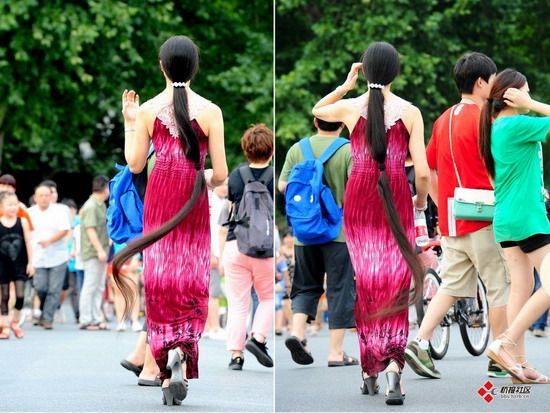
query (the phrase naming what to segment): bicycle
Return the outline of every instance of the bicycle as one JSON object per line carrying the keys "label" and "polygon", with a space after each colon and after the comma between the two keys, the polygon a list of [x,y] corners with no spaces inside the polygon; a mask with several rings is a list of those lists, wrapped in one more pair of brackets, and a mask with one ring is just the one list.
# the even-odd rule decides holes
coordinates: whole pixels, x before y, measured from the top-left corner
{"label": "bicycle", "polygon": [[[441,322],[434,331],[430,343],[431,354],[434,359],[439,360],[445,356],[448,350],[450,342],[450,328],[453,323],[458,323],[463,343],[469,353],[476,357],[483,354],[488,344],[490,329],[488,319],[488,305],[486,289],[478,274],[477,283],[477,297],[459,299],[449,310]],[[430,267],[426,269],[423,288],[423,294],[416,304],[418,322],[420,326],[424,313],[432,299],[435,295],[441,283],[440,273],[441,269],[442,252],[439,240],[435,240],[422,247],[423,251],[433,250],[437,256],[437,264],[434,268]]]}

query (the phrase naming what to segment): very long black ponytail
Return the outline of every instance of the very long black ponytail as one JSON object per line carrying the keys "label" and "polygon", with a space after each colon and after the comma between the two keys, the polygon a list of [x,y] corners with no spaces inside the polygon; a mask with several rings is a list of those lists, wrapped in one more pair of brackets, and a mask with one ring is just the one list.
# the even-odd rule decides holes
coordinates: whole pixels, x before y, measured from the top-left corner
{"label": "very long black ponytail", "polygon": [[[385,164],[387,149],[387,142],[384,118],[384,96],[381,88],[370,88],[367,105],[367,116],[366,141],[374,160],[378,163],[380,174],[378,179],[377,190],[383,202],[385,216],[398,245],[399,249],[412,272],[415,288],[413,302],[420,298],[423,286],[424,270],[408,238],[396,209],[387,174],[385,170]],[[365,76],[369,83],[373,83],[381,85],[387,85],[392,82],[399,73],[400,67],[399,56],[396,50],[391,44],[384,42],[377,42],[370,45],[364,54],[362,62]],[[406,309],[409,304],[409,291],[408,286],[396,295],[394,302],[389,303],[375,314],[365,314],[364,316],[369,319],[386,317]]]}
{"label": "very long black ponytail", "polygon": [[125,307],[123,319],[127,319],[136,298],[136,285],[127,277],[121,276],[120,270],[126,261],[163,237],[175,228],[191,211],[206,188],[204,173],[201,168],[199,140],[192,126],[189,110],[187,87],[180,84],[190,82],[198,70],[199,58],[197,46],[187,36],[175,36],[168,39],[160,48],[159,57],[163,70],[168,78],[179,86],[173,88],[173,95],[174,115],[182,148],[187,159],[194,163],[197,172],[191,196],[176,215],[157,229],[144,235],[130,243],[123,249],[115,255],[113,262],[113,277],[125,300]]}

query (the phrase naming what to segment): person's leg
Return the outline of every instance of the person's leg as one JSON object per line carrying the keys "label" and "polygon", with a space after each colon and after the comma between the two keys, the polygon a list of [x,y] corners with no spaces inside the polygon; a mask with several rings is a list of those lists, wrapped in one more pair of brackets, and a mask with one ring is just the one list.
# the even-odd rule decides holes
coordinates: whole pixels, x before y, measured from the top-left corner
{"label": "person's leg", "polygon": [[[516,247],[504,248],[504,253],[511,280],[511,286],[509,299],[507,307],[507,314],[508,324],[513,323],[515,319],[531,295],[533,290],[534,285],[533,270],[534,266],[527,255],[521,251],[520,247]],[[524,337],[523,335],[516,340],[517,346],[514,353],[518,357],[517,361],[521,363],[526,360],[520,356],[525,356],[525,350]]]}
{"label": "person's leg", "polygon": [[78,270],[77,268],[76,272],[77,286],[79,294],[79,298],[80,296],[80,292],[82,291],[84,280],[84,270]]}
{"label": "person's leg", "polygon": [[429,341],[434,331],[450,308],[460,297],[475,297],[477,289],[477,272],[467,252],[469,245],[470,234],[459,237],[443,237],[441,243],[444,259],[441,274],[442,283],[438,291],[429,304],[417,334],[418,339]]}
{"label": "person's leg", "polygon": [[70,292],[69,296],[73,312],[75,319],[78,324],[79,316],[79,292],[77,288],[77,282],[76,273],[70,270],[69,275],[69,290]]}
{"label": "person's leg", "polygon": [[354,273],[346,243],[339,243],[333,242],[322,247],[323,256],[327,275],[327,290],[326,294],[329,312],[329,324],[330,344],[328,358],[328,362],[342,362],[350,364],[357,364],[357,362],[353,363],[353,359],[349,357],[345,360],[343,345],[346,329],[355,327],[354,305],[355,301],[355,288]]}
{"label": "person's leg", "polygon": [[0,324],[0,326],[4,325],[8,325],[9,305],[8,305],[10,297],[10,283],[4,280],[0,284],[1,291],[0,298],[0,315],[2,318]]}
{"label": "person's leg", "polygon": [[429,352],[429,341],[434,331],[450,308],[459,297],[475,297],[477,293],[477,272],[467,252],[470,235],[455,237],[443,237],[441,243],[444,259],[441,274],[442,283],[429,305],[419,328],[416,338],[409,343],[405,350],[405,359],[416,374],[430,378],[440,378],[441,374],[436,368]]}
{"label": "person's leg", "polygon": [[210,273],[209,294],[207,326],[207,331],[214,334],[213,338],[217,338],[216,335],[221,330],[220,321],[220,312],[219,299],[223,294],[221,287],[221,280],[219,272],[217,268],[211,268]]}
{"label": "person's leg", "polygon": [[138,275],[136,271],[130,271],[129,275],[133,283],[133,287],[135,292],[135,299],[134,304],[132,308],[131,314],[132,326],[133,331],[141,331],[141,325],[139,322],[140,300],[140,294],[138,286],[139,284],[139,279]]}
{"label": "person's leg", "polygon": [[125,304],[124,298],[120,290],[117,285],[113,281],[113,289],[115,314],[117,322],[117,331],[121,331],[126,330],[126,321],[122,321],[122,316],[124,312]]}
{"label": "person's leg", "polygon": [[489,323],[494,339],[505,331],[508,325],[507,312],[507,306],[510,296],[510,276],[507,267],[504,252],[494,240],[494,234],[492,225],[472,233],[470,237],[470,242],[468,253],[482,280],[486,288],[489,311]]}
{"label": "person's leg", "polygon": [[252,273],[246,256],[245,256],[238,251],[236,241],[231,241],[225,244],[224,257],[225,279],[226,283],[228,304],[227,339],[227,348],[232,354],[232,358],[242,355],[245,346],[246,328],[246,322],[251,302]]}
{"label": "person's leg", "polygon": [[0,283],[0,339],[8,339],[10,335],[10,331],[8,318],[9,314],[9,309],[8,304],[10,296],[10,288],[8,280],[2,279]]}
{"label": "person's leg", "polygon": [[210,295],[208,305],[208,321],[207,319],[208,332],[216,332],[221,329],[219,315],[219,298],[211,296]]}
{"label": "person's leg", "polygon": [[139,335],[136,345],[133,352],[125,359],[137,366],[143,366],[145,359],[145,354],[147,343],[147,331],[142,331]]}
{"label": "person's leg", "polygon": [[252,337],[261,343],[265,342],[272,331],[274,312],[274,258],[266,258],[264,259],[252,259],[252,272],[254,288],[258,297],[259,304],[254,316],[251,332]]}
{"label": "person's leg", "polygon": [[69,276],[69,272],[66,268],[66,271],[63,283],[58,302],[58,309],[60,308],[66,299],[69,295],[70,291],[69,292],[70,286]]}
{"label": "person's leg", "polygon": [[321,247],[316,245],[311,245],[307,246],[295,246],[295,268],[291,294],[291,303],[293,315],[291,335],[297,338],[302,342],[305,338],[306,324],[315,319],[318,307],[319,299],[324,292],[323,281],[324,283],[325,267]]}
{"label": "person's leg", "polygon": [[87,325],[93,323],[92,312],[92,304],[94,295],[94,291],[97,281],[97,280],[93,271],[94,266],[91,259],[84,261],[83,282],[82,289],[80,293],[80,303],[79,307],[80,317],[80,321],[81,325]]}
{"label": "person's leg", "polygon": [[46,302],[44,304],[44,320],[49,323],[53,322],[54,315],[58,305],[59,301],[59,297],[62,289],[66,274],[67,263],[63,263],[55,267],[48,269],[49,273],[49,281],[48,294],[46,298]]}
{"label": "person's leg", "polygon": [[92,269],[93,274],[93,278],[95,279],[93,295],[92,296],[92,323],[99,324],[103,322],[103,317],[101,309],[102,297],[105,290],[106,284],[106,276],[107,264],[101,262],[97,259],[92,259],[90,265]]}
{"label": "person's leg", "polygon": [[[546,335],[545,330],[547,326],[547,323],[549,311],[548,308],[533,324],[531,327],[534,331],[535,335],[539,337],[545,337]],[[541,288],[541,284],[539,275],[537,271],[535,271],[534,274],[535,281],[535,285],[534,292]]]}
{"label": "person's leg", "polygon": [[155,380],[158,375],[160,370],[152,354],[150,346],[146,344],[144,352],[144,358],[143,369],[139,376],[140,379],[149,380]]}
{"label": "person's leg", "polygon": [[12,330],[17,338],[22,338],[24,335],[24,333],[20,326],[21,318],[21,310],[23,309],[24,301],[25,285],[25,281],[22,276],[14,281],[15,299],[16,299],[14,307],[12,319],[10,325]]}
{"label": "person's leg", "polygon": [[291,307],[291,302],[290,298],[286,297],[288,298],[283,298],[282,303],[283,320],[283,324],[286,325],[286,328],[288,332],[292,331],[293,323],[293,315]]}
{"label": "person's leg", "polygon": [[[37,309],[37,304],[41,311],[48,295],[48,285],[49,283],[48,278],[49,274],[48,269],[44,268],[35,268],[35,274],[33,277],[33,282],[34,288],[36,292],[36,298],[38,299],[38,303],[35,302],[34,308]],[[40,317],[41,321],[43,318],[43,313]]]}

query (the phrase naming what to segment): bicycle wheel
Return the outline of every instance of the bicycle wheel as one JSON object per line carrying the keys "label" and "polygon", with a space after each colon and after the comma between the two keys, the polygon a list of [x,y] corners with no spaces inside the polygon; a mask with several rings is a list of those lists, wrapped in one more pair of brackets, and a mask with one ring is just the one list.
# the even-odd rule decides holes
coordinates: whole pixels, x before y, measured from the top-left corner
{"label": "bicycle wheel", "polygon": [[[447,316],[435,329],[430,342],[431,354],[434,359],[439,360],[443,358],[448,351],[450,334],[450,329],[447,320]],[[423,303],[422,315],[424,314],[430,302],[437,292],[441,281],[437,273],[432,269],[428,269],[425,276],[424,283],[422,304]]]}
{"label": "bicycle wheel", "polygon": [[462,340],[468,352],[474,356],[478,356],[483,354],[488,344],[490,330],[488,316],[488,304],[485,286],[478,276],[478,282],[477,297],[463,300],[463,305],[458,307],[462,313],[456,317],[462,320],[459,323]]}

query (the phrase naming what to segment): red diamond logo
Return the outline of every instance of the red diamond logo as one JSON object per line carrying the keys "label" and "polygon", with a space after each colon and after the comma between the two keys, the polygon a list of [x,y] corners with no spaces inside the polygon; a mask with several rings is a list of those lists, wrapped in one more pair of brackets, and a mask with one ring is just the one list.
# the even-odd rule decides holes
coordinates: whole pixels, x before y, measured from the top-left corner
{"label": "red diamond logo", "polygon": [[489,404],[490,403],[494,400],[494,398],[491,394],[490,391],[494,386],[491,381],[487,381],[483,386],[478,389],[477,394],[481,397],[482,397],[485,402]]}

